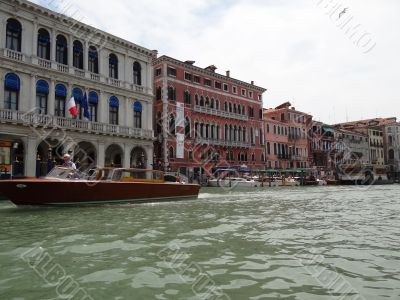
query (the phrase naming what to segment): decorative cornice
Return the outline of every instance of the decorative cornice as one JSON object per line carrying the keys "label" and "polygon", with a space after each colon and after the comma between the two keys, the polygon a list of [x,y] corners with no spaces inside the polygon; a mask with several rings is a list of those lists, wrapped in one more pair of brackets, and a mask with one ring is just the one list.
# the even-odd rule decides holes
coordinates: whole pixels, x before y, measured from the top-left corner
{"label": "decorative cornice", "polygon": [[212,72],[203,68],[192,65],[165,55],[163,55],[153,61],[153,66],[165,62],[169,62],[184,68],[210,77],[217,78],[226,82],[228,82],[243,86],[249,89],[252,89],[257,91],[261,93],[263,93],[267,91],[267,89],[254,85],[245,82],[234,78],[225,76],[214,72]]}

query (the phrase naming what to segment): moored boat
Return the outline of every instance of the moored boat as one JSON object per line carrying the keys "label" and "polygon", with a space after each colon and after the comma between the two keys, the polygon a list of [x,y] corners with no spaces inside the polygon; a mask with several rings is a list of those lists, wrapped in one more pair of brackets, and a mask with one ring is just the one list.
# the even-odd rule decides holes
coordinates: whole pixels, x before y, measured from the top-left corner
{"label": "moored boat", "polygon": [[87,175],[67,168],[55,167],[45,178],[33,179],[0,181],[0,189],[6,198],[19,206],[25,205],[36,206],[70,206],[89,205],[135,203],[157,202],[190,199],[197,199],[200,186],[195,184],[184,184],[177,182],[169,182],[165,181],[162,171],[122,168],[100,168],[92,170]]}

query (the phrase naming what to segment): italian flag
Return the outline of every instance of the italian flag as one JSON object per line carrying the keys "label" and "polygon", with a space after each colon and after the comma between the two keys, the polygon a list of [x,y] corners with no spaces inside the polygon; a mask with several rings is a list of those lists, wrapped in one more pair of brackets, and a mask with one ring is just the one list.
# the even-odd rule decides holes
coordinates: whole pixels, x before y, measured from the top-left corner
{"label": "italian flag", "polygon": [[75,102],[73,95],[67,103],[67,108],[72,116],[75,117],[78,115],[77,107],[75,103]]}

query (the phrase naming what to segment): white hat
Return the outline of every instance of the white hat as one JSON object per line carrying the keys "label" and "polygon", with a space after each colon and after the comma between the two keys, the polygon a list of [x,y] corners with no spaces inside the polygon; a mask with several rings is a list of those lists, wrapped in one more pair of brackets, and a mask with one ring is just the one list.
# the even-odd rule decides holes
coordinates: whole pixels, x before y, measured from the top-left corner
{"label": "white hat", "polygon": [[68,158],[68,159],[72,157],[70,155],[66,153],[67,154],[64,154],[63,158]]}

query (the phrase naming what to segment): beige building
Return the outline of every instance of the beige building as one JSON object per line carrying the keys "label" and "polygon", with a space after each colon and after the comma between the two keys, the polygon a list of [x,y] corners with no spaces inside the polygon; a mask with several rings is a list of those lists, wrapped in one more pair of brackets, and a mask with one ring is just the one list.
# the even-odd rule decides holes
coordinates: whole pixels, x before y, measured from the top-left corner
{"label": "beige building", "polygon": [[[97,165],[130,166],[150,167],[153,161],[152,97],[152,61],[156,54],[152,51],[24,0],[0,0],[0,76],[2,83],[0,90],[0,153],[3,153],[0,165],[12,165],[14,174],[27,176],[44,175],[51,164],[58,163],[61,154],[70,151],[81,166],[86,167]],[[72,118],[65,105],[73,94],[79,113],[78,118]],[[84,116],[86,103],[90,115]]]}

